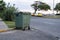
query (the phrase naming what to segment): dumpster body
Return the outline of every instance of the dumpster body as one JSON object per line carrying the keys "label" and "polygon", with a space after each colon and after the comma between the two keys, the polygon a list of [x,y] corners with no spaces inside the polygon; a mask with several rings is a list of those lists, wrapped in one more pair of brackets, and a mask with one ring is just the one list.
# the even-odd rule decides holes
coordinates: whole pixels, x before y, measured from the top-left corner
{"label": "dumpster body", "polygon": [[23,29],[31,27],[30,26],[30,20],[31,14],[29,13],[23,12],[25,13],[22,12],[20,12],[16,14],[16,19],[15,23],[16,25],[16,29]]}

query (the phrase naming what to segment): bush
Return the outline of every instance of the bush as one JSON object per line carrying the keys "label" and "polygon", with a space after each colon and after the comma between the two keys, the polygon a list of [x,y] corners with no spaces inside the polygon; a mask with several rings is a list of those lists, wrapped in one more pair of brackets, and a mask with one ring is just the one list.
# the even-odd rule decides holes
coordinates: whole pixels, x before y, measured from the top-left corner
{"label": "bush", "polygon": [[9,21],[13,21],[15,16],[14,12],[18,11],[17,10],[15,7],[11,6],[7,7],[3,15],[3,20]]}

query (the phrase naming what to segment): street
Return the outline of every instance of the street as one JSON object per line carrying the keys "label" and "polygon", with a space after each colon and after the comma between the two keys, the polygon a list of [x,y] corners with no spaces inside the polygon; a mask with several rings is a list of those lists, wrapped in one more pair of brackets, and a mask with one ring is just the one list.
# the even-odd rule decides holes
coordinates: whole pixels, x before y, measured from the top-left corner
{"label": "street", "polygon": [[45,34],[44,32],[36,30],[28,30],[24,31],[20,30],[14,30],[12,31],[4,32],[0,33],[0,40],[58,40],[56,37],[48,34]]}
{"label": "street", "polygon": [[24,30],[26,31],[18,30],[13,30],[5,32],[0,33],[0,40],[60,40],[60,19],[50,19],[38,17],[32,17],[31,20],[31,25],[30,23],[31,29],[32,30]]}
{"label": "street", "polygon": [[60,19],[51,19],[38,17],[32,17],[31,20],[31,24],[30,24],[32,28],[33,28],[37,29],[46,33],[51,34],[55,36],[60,38]]}

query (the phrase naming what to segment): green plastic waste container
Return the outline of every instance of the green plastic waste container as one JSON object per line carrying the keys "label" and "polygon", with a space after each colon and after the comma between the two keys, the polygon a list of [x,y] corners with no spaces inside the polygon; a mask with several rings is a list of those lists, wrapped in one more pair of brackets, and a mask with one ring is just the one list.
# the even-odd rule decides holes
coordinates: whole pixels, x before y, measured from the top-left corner
{"label": "green plastic waste container", "polygon": [[16,19],[15,23],[16,25],[16,29],[24,29],[25,31],[26,28],[30,29],[30,23],[31,13],[27,12],[29,13],[25,12],[18,12],[20,13],[16,13]]}

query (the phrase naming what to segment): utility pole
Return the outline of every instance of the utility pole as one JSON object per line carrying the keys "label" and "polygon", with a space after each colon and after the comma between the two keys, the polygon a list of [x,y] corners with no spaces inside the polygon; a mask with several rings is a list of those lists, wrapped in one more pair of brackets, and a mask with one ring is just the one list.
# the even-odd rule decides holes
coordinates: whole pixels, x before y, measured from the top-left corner
{"label": "utility pole", "polygon": [[54,0],[53,1],[53,15],[54,13]]}

